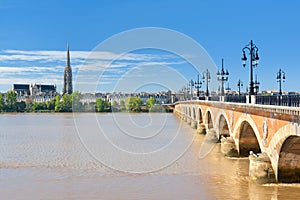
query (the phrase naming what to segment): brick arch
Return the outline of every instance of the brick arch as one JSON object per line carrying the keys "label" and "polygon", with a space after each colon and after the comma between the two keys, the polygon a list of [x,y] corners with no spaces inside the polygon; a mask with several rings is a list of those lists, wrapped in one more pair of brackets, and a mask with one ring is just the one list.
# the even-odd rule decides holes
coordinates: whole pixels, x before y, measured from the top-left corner
{"label": "brick arch", "polygon": [[196,113],[196,109],[193,105],[192,110],[192,119],[195,120],[197,119]]}
{"label": "brick arch", "polygon": [[280,128],[274,135],[271,140],[269,144],[267,153],[271,161],[272,167],[274,171],[277,182],[279,178],[278,175],[278,170],[279,166],[278,165],[279,163],[280,153],[284,143],[289,137],[293,136],[297,136],[297,127],[298,129],[300,128],[295,125],[289,124]]}
{"label": "brick arch", "polygon": [[207,108],[206,110],[205,119],[205,123],[208,129],[214,128],[214,124],[213,121],[214,123],[214,118],[213,113],[210,108]]}
{"label": "brick arch", "polygon": [[295,182],[300,183],[300,136],[293,135],[286,138],[286,139],[283,143],[280,150],[278,162],[278,182],[286,182],[291,183]]}
{"label": "brick arch", "polygon": [[204,119],[203,113],[204,113],[202,108],[203,107],[199,106],[197,108],[197,119],[199,122],[199,124],[204,123],[203,117]]}
{"label": "brick arch", "polygon": [[258,128],[253,119],[249,116],[245,114],[243,114],[238,120],[235,126],[233,133],[233,137],[235,140],[236,146],[238,151],[241,156],[248,156],[249,151],[251,150],[257,153],[260,152],[264,152],[264,149],[263,142],[261,139]]}
{"label": "brick arch", "polygon": [[224,137],[228,137],[232,135],[231,128],[229,124],[229,122],[228,118],[226,114],[226,112],[222,111],[221,110],[218,114],[217,120],[216,121],[216,125],[217,133],[219,138],[223,135]]}

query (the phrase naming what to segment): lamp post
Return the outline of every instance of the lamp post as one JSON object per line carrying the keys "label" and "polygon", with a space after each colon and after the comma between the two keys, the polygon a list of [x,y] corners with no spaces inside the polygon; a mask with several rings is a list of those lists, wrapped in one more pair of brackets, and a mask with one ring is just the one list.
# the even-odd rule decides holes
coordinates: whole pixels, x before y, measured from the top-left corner
{"label": "lamp post", "polygon": [[221,71],[218,71],[217,74],[218,81],[222,82],[221,83],[221,96],[224,96],[224,82],[228,81],[228,79],[229,73],[227,69],[225,72],[224,65],[224,60],[222,57],[222,67]]}
{"label": "lamp post", "polygon": [[199,79],[199,73],[197,76],[197,81],[195,81],[194,85],[195,83],[195,87],[197,90],[197,99],[200,100],[200,93],[199,89],[201,88],[202,84],[202,83]]}
{"label": "lamp post", "polygon": [[279,70],[277,73],[277,78],[276,76],[277,81],[279,84],[279,94],[281,97],[282,93],[282,82],[285,82],[286,77],[285,76],[285,72],[280,69]]}
{"label": "lamp post", "polygon": [[190,100],[194,99],[193,98],[193,89],[194,83],[192,79],[190,80],[188,85],[190,86]]}
{"label": "lamp post", "polygon": [[285,72],[280,69],[279,70],[277,73],[277,77],[276,78],[279,85],[279,94],[281,97],[282,94],[281,85],[283,81],[284,83],[285,79]]}
{"label": "lamp post", "polygon": [[241,95],[241,87],[243,87],[243,82],[240,80],[239,79],[237,84],[238,88],[238,92],[239,96]]}
{"label": "lamp post", "polygon": [[209,92],[208,85],[211,79],[210,73],[208,69],[205,69],[207,70],[203,72],[203,74],[202,78],[206,83],[206,96],[208,97],[209,96]]}
{"label": "lamp post", "polygon": [[245,50],[247,50],[249,51],[250,59],[250,79],[249,96],[249,103],[251,103],[251,95],[254,95],[254,90],[253,73],[253,67],[256,67],[258,64],[259,57],[258,54],[258,49],[256,45],[254,44],[253,43],[252,39],[248,45],[247,45],[242,49],[243,55],[242,59],[243,63],[243,68],[244,66],[245,68],[247,59]]}
{"label": "lamp post", "polygon": [[255,87],[255,94],[256,96],[259,90],[259,87],[260,83],[257,78],[257,73],[255,76],[254,89]]}
{"label": "lamp post", "polygon": [[188,100],[189,98],[189,85],[188,82],[185,88],[186,90],[186,99],[184,100]]}

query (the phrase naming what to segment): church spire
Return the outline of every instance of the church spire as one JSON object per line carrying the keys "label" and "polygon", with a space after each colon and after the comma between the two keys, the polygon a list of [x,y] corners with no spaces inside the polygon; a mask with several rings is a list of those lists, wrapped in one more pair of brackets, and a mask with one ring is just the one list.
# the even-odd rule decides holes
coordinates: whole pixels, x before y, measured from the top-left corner
{"label": "church spire", "polygon": [[70,66],[70,58],[69,47],[69,43],[67,43],[67,57],[66,66]]}
{"label": "church spire", "polygon": [[64,72],[64,77],[63,90],[63,94],[72,94],[73,91],[72,86],[72,69],[70,63],[70,56],[69,47],[69,43],[67,43],[67,53],[66,64]]}

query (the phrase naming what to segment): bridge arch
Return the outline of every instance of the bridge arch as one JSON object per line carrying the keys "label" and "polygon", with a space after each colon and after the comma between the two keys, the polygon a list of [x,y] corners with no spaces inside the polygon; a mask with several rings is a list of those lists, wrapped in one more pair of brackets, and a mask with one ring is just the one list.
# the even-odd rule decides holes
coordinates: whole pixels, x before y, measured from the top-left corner
{"label": "bridge arch", "polygon": [[217,118],[216,125],[218,136],[220,138],[222,137],[220,136],[229,137],[230,137],[231,133],[230,127],[228,121],[229,123],[229,121],[225,112],[221,112],[221,114],[220,112]]}
{"label": "bridge arch", "polygon": [[207,107],[205,118],[205,122],[207,126],[208,130],[209,129],[215,128],[214,127],[213,119],[215,118],[213,118],[211,110],[208,108]]}
{"label": "bridge arch", "polygon": [[300,136],[292,135],[293,136],[288,136],[283,143],[280,149],[278,161],[278,182],[286,182],[291,183],[293,182],[300,183]]}
{"label": "bridge arch", "polygon": [[193,115],[192,113],[192,119],[194,120],[198,119],[196,117],[196,109],[193,105],[192,109],[193,113],[192,111]]}
{"label": "bridge arch", "polygon": [[203,122],[203,113],[201,107],[198,107],[198,111],[197,114],[198,112],[198,117],[197,118],[199,122],[199,124],[202,124]]}
{"label": "bridge arch", "polygon": [[[284,182],[283,178],[281,177],[280,181],[279,179],[279,172],[278,174],[279,169],[279,164],[280,154],[283,149],[283,145],[285,141],[287,141],[288,138],[292,136],[300,136],[299,133],[300,127],[294,124],[287,124],[279,129],[274,135],[271,140],[268,146],[268,150],[267,152],[271,161],[272,166],[276,177],[276,180],[279,181]],[[284,154],[282,154],[281,157],[282,160],[284,155]],[[281,172],[281,176],[285,176],[282,174]],[[280,167],[281,169],[282,167],[282,166]]]}
{"label": "bridge arch", "polygon": [[235,139],[236,145],[240,156],[247,156],[249,155],[249,151],[253,151],[255,153],[259,153],[263,151],[263,146],[259,132],[257,127],[253,119],[249,116],[245,114],[243,114],[239,119],[236,124],[233,134],[233,138]]}

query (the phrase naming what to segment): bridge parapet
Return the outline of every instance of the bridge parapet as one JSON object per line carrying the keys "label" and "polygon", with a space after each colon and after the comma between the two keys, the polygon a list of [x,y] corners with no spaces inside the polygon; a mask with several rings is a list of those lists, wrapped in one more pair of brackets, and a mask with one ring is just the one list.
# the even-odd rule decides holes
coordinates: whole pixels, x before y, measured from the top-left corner
{"label": "bridge parapet", "polygon": [[300,107],[279,106],[271,105],[270,105],[248,104],[244,103],[222,102],[214,101],[194,100],[192,101],[180,101],[175,103],[175,105],[181,104],[185,104],[189,105],[193,104],[194,105],[201,105],[212,106],[212,107],[224,109],[229,110],[235,110],[237,109],[244,112],[251,114],[251,112],[257,111],[261,111],[265,115],[266,113],[274,115],[277,114],[291,115],[292,116],[294,120],[293,119],[294,123],[296,119],[300,120],[299,115],[300,117]]}

